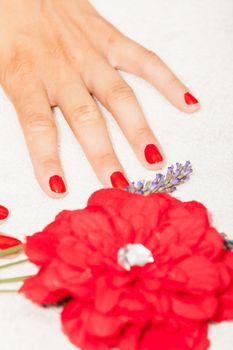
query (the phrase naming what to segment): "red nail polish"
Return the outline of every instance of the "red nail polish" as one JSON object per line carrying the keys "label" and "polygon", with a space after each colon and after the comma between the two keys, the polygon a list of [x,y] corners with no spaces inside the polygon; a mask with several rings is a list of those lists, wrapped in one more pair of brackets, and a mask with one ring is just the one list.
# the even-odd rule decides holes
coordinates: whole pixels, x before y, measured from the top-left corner
{"label": "red nail polish", "polygon": [[144,152],[145,156],[146,159],[149,164],[152,164],[160,162],[164,159],[163,158],[158,148],[153,144],[148,144],[145,148]]}
{"label": "red nail polish", "polygon": [[1,250],[6,249],[22,244],[23,243],[19,240],[13,237],[7,236],[0,234],[0,248]]}
{"label": "red nail polish", "polygon": [[128,182],[127,180],[123,174],[119,171],[117,171],[112,174],[110,178],[111,180],[112,185],[114,188],[123,189],[130,184]]}
{"label": "red nail polish", "polygon": [[9,213],[8,209],[1,205],[0,206],[0,220],[3,220],[7,218],[9,214]]}
{"label": "red nail polish", "polygon": [[190,93],[188,92],[184,94],[184,98],[186,103],[189,105],[196,104],[200,102]]}
{"label": "red nail polish", "polygon": [[66,192],[66,188],[63,180],[62,177],[58,176],[59,175],[55,175],[51,177],[49,181],[49,184],[52,191],[58,193],[62,193]]}

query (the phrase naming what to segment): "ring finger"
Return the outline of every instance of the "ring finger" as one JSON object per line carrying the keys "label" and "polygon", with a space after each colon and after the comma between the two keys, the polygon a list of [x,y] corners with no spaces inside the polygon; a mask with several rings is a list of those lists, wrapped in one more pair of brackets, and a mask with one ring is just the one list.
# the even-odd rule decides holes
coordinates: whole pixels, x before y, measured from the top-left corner
{"label": "ring finger", "polygon": [[125,135],[129,141],[136,154],[143,165],[150,169],[156,169],[161,168],[164,163],[164,156],[162,153],[161,147],[158,142],[148,124],[141,109],[134,93],[124,80],[120,77],[119,73],[108,64],[100,55],[95,61],[95,65],[87,65],[84,76],[85,82],[88,88],[107,109],[113,114]]}

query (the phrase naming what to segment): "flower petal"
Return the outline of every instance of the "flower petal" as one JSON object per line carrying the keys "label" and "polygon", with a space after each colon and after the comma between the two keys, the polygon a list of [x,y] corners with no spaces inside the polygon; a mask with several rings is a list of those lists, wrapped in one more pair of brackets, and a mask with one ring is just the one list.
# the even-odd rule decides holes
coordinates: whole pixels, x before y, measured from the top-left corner
{"label": "flower petal", "polygon": [[138,349],[138,343],[141,331],[141,329],[137,327],[131,326],[130,328],[130,326],[125,329],[125,330],[121,332],[121,336],[119,340],[118,338],[118,343],[116,347],[120,349],[121,350],[133,350]]}
{"label": "flower petal", "polygon": [[209,341],[207,339],[207,328],[208,327],[196,324],[196,328],[185,328],[170,330],[165,327],[151,327],[146,331],[139,347],[140,350],[194,350],[204,350],[208,349],[209,345]]}
{"label": "flower petal", "polygon": [[108,208],[111,208],[118,212],[120,206],[119,204],[132,196],[138,196],[137,194],[133,194],[122,190],[111,188],[108,189],[104,189],[97,191],[92,194],[88,200],[87,204],[88,208],[90,206],[98,206],[106,208],[108,211]]}
{"label": "flower petal", "polygon": [[173,296],[172,299],[172,308],[175,313],[180,316],[184,317],[188,319],[199,320],[208,320],[212,318],[216,311],[218,302],[216,298],[217,297],[211,296],[202,297],[184,296]]}
{"label": "flower petal", "polygon": [[129,318],[123,315],[119,315],[118,317],[112,316],[104,315],[93,310],[89,312],[89,317],[88,321],[89,333],[98,337],[108,337],[113,336],[119,331],[122,326],[128,322]]}
{"label": "flower petal", "polygon": [[214,317],[214,319],[217,323],[218,322],[229,320],[233,320],[233,285],[231,285],[231,287],[227,289],[227,291],[222,294],[219,299],[219,303],[218,308]]}
{"label": "flower petal", "polygon": [[189,258],[182,261],[176,265],[172,272],[176,276],[176,271],[179,272],[179,270],[183,271],[188,278],[188,280],[185,289],[188,289],[193,292],[196,291],[207,291],[209,292],[217,290],[220,284],[219,272],[216,266],[210,262],[205,257],[201,256],[193,256]]}
{"label": "flower petal", "polygon": [[223,238],[217,231],[217,230],[212,227],[211,227],[209,228],[208,228],[205,234],[205,236],[199,244],[197,248],[199,253],[205,255],[208,259],[212,261],[222,254],[224,247],[223,242]]}
{"label": "flower petal", "polygon": [[42,283],[41,279],[41,275],[40,273],[35,276],[32,277],[25,280],[24,283],[20,289],[19,292],[24,294],[27,298],[36,303],[41,305],[46,304],[52,304],[60,301],[67,297],[67,292],[66,292],[62,290],[51,291]]}
{"label": "flower petal", "polygon": [[171,223],[176,229],[179,234],[179,238],[183,245],[191,247],[199,243],[204,235],[206,230],[209,226],[208,214],[206,208],[201,204],[197,202],[193,201],[194,202],[190,202],[184,203],[180,202],[180,206],[176,205],[171,208],[168,212],[168,216]]}
{"label": "flower petal", "polygon": [[107,313],[113,309],[116,306],[119,299],[121,292],[122,294],[122,289],[118,288],[111,288],[107,282],[106,277],[107,276],[104,276],[97,279],[96,284],[95,306],[96,310],[102,313]]}

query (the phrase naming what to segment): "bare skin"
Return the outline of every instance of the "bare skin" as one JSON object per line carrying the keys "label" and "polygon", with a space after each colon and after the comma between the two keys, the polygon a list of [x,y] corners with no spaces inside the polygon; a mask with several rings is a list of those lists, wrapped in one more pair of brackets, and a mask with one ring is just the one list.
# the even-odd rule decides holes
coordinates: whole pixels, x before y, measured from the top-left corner
{"label": "bare skin", "polygon": [[[96,99],[109,110],[118,123],[142,164],[152,170],[162,167],[164,161],[164,156],[156,138],[149,127],[133,91],[119,74],[118,70],[126,71],[139,76],[148,81],[176,107],[184,112],[191,113],[199,109],[199,103],[191,98],[187,101],[185,97],[189,90],[162,61],[157,55],[123,35],[97,12],[87,0],[0,0],[0,83],[15,106],[25,137],[37,178],[43,190],[52,197],[60,197],[66,195],[66,188],[59,186],[52,189],[50,179],[55,176],[65,183],[65,178],[59,158],[56,126],[51,107],[58,106],[76,136],[99,179],[107,187],[112,186],[111,175],[116,172],[125,173],[114,151],[107,130],[105,120],[96,103]],[[163,159],[154,157],[150,163],[145,157],[145,148],[148,144],[156,146]]]}

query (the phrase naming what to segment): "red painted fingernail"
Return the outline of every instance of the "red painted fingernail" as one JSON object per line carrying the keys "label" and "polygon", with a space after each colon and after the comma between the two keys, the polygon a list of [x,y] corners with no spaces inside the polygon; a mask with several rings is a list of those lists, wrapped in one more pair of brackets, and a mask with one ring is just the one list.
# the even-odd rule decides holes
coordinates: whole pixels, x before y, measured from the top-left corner
{"label": "red painted fingernail", "polygon": [[6,249],[22,244],[23,243],[19,240],[13,237],[0,234],[0,248],[1,250]]}
{"label": "red painted fingernail", "polygon": [[49,181],[49,184],[52,191],[58,193],[62,193],[66,192],[66,187],[62,178],[63,177],[57,176],[59,175],[55,175],[51,177]]}
{"label": "red painted fingernail", "polygon": [[184,94],[184,98],[186,103],[189,105],[196,104],[200,102],[190,93],[188,92]]}
{"label": "red painted fingernail", "polygon": [[163,157],[160,152],[156,145],[152,144],[148,144],[145,148],[144,152],[145,156],[146,159],[148,163],[152,164],[160,162],[163,160]]}
{"label": "red painted fingernail", "polygon": [[3,220],[7,218],[9,214],[9,212],[7,208],[1,205],[0,206],[0,220]]}
{"label": "red painted fingernail", "polygon": [[123,174],[119,171],[117,171],[112,174],[110,178],[111,180],[112,185],[114,188],[123,189],[130,184],[128,182],[127,180]]}

